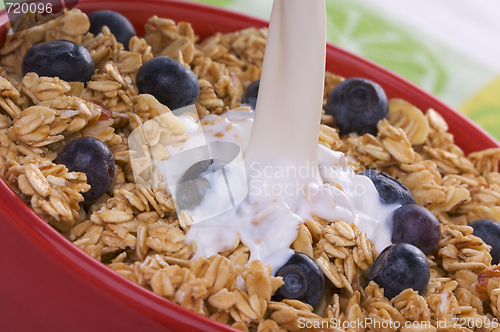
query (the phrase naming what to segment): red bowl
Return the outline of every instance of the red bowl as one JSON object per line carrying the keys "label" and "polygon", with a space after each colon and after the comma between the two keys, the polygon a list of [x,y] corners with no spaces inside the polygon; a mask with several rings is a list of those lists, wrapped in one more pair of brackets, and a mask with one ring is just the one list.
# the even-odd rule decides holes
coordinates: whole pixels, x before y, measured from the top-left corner
{"label": "red bowl", "polygon": [[[10,190],[2,179],[0,186],[0,331],[104,331],[234,331],[233,329],[191,312],[133,283],[109,269],[77,248],[41,219]],[[462,115],[408,81],[377,65],[334,46],[327,45],[327,70],[346,77],[356,76],[369,78],[381,84],[389,97],[403,98],[423,110],[433,108],[443,116],[448,123],[458,145],[467,153],[493,147],[500,147],[500,143],[478,126]],[[190,2],[170,0],[81,0],[77,7],[86,12],[105,9],[118,11],[130,19],[140,36],[144,33],[144,23],[153,15],[191,22],[196,33],[203,39],[216,32],[228,32],[252,26],[257,27],[267,26],[268,22],[241,14]],[[0,44],[4,43],[8,18],[4,10],[0,15]]]}

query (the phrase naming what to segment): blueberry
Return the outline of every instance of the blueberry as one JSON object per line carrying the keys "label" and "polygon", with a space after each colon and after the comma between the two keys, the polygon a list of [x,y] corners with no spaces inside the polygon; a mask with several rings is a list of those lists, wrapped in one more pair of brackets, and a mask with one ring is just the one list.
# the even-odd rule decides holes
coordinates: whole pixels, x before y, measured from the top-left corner
{"label": "blueberry", "polygon": [[436,249],[440,241],[441,231],[440,224],[438,220],[430,211],[423,207],[415,204],[408,204],[410,205],[405,205],[395,210],[391,217],[393,225],[392,242],[395,243],[409,243],[419,248],[424,254],[429,255]]}
{"label": "blueberry", "polygon": [[335,119],[341,135],[345,135],[354,132],[360,135],[367,133],[376,135],[378,131],[377,126],[378,121],[388,117],[388,102],[386,94],[380,85],[370,80],[362,78],[349,78],[338,84],[329,94],[325,108],[325,113],[331,115]]}
{"label": "blueberry", "polygon": [[176,202],[179,210],[190,210],[201,204],[204,196],[211,187],[209,180],[205,176],[209,175],[226,166],[226,163],[216,159],[210,159],[195,163],[184,173],[177,187],[176,194]]}
{"label": "blueberry", "polygon": [[428,262],[424,253],[419,249],[411,244],[403,243],[398,243],[387,247],[382,251],[375,261],[369,273],[368,278],[369,281],[373,280],[383,289],[385,297],[391,299],[404,290],[410,288],[422,294],[428,285],[430,278],[430,271]]}
{"label": "blueberry", "polygon": [[151,94],[160,102],[173,110],[186,106],[194,104],[198,98],[199,92],[199,84],[196,75],[189,69],[174,59],[164,56],[160,56],[149,60],[140,67],[137,73],[136,81],[140,94]]}
{"label": "blueberry", "polygon": [[498,264],[500,259],[500,223],[487,219],[479,219],[469,224],[473,229],[473,235],[481,238],[484,242],[492,247],[490,254],[492,256],[492,260],[491,265]]}
{"label": "blueberry", "polygon": [[129,40],[134,36],[136,36],[136,32],[133,26],[129,20],[124,16],[119,13],[113,11],[107,10],[91,12],[88,16],[90,23],[90,27],[89,32],[95,35],[99,34],[104,26],[107,26],[118,42],[122,44],[126,50],[128,50],[129,44]]}
{"label": "blueberry", "polygon": [[308,256],[304,254],[296,252],[287,262],[286,264],[277,271],[276,276],[280,276],[283,277],[284,285],[279,288],[275,293],[272,298],[273,301],[281,301],[284,299],[292,299],[301,301],[315,307],[322,297],[325,285],[323,273],[317,263]]}
{"label": "blueberry", "polygon": [[26,53],[22,62],[22,73],[25,75],[30,72],[36,73],[40,76],[57,77],[65,81],[72,82],[78,81],[83,82],[89,81],[94,73],[94,63],[92,57],[86,48],[79,44],[65,40],[53,40],[55,41],[46,42],[33,45]]}
{"label": "blueberry", "polygon": [[400,205],[415,204],[415,199],[411,191],[404,185],[394,178],[387,174],[383,172],[373,169],[369,169],[359,173],[359,175],[363,175],[368,177],[372,181],[376,188],[380,196],[381,201],[385,204],[399,203]]}
{"label": "blueberry", "polygon": [[115,172],[115,161],[112,153],[105,143],[93,137],[80,137],[72,141],[65,146],[58,157],[58,163],[66,166],[69,171],[73,171],[85,173],[87,177],[87,182],[92,188],[83,194],[84,200],[84,204],[94,203],[108,191],[113,181]]}
{"label": "blueberry", "polygon": [[256,110],[255,109],[258,93],[260,82],[260,80],[256,80],[248,85],[248,86],[243,93],[241,102],[242,104],[246,104],[250,106],[252,110]]}

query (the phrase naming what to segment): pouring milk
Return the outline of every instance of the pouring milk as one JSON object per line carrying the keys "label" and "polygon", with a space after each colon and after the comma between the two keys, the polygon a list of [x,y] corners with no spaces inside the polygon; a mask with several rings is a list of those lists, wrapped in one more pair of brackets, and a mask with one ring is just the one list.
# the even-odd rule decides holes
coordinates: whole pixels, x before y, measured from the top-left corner
{"label": "pouring milk", "polygon": [[[250,249],[250,260],[259,260],[272,266],[275,273],[295,252],[289,248],[297,236],[300,224],[314,216],[333,222],[337,220],[356,223],[374,243],[376,250],[380,252],[391,243],[391,228],[386,219],[399,205],[382,205],[377,191],[369,178],[354,174],[343,154],[318,145],[318,140],[324,85],[325,51],[325,0],[275,0],[272,13],[257,103],[255,112],[244,110],[232,110],[220,115],[211,114],[198,121],[196,112],[182,114],[178,118],[185,124],[187,139],[183,144],[165,146],[170,153],[170,159],[155,162],[167,183],[176,203],[179,215],[189,215],[192,221],[186,236],[186,242],[196,244],[195,257],[214,255],[231,249],[240,241]],[[210,165],[203,174],[206,191],[194,205],[179,210],[180,184],[189,172],[204,160],[223,160]],[[194,181],[186,181],[196,186]]]}

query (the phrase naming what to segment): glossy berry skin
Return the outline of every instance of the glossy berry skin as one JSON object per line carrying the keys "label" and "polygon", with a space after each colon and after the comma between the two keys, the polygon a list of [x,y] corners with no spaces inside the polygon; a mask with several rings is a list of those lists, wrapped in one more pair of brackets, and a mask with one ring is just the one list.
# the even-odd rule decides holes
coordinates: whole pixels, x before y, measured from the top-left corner
{"label": "glossy berry skin", "polygon": [[115,161],[112,153],[105,143],[93,137],[80,137],[72,141],[65,146],[58,157],[58,163],[66,166],[69,171],[73,171],[85,173],[87,177],[87,183],[91,186],[90,190],[82,194],[84,198],[84,204],[88,204],[93,203],[103,196],[107,192],[111,186],[115,175]]}
{"label": "glossy berry skin", "polygon": [[378,121],[388,117],[388,102],[386,94],[380,85],[370,80],[362,78],[349,78],[338,84],[329,94],[325,108],[325,112],[334,118],[339,129],[340,135],[346,135],[350,133],[356,133],[360,135],[367,133],[376,135],[378,131],[377,126]]}
{"label": "glossy berry skin", "polygon": [[151,94],[161,103],[173,110],[186,106],[194,104],[198,97],[200,88],[196,75],[189,69],[177,61],[169,57],[164,56],[160,56],[151,59],[144,63],[139,69],[137,73],[136,82],[140,94]]}
{"label": "glossy berry skin", "polygon": [[411,244],[403,243],[398,243],[387,247],[382,251],[375,261],[368,276],[369,281],[373,280],[383,289],[385,297],[391,299],[407,288],[411,288],[416,291],[422,294],[426,288],[430,279],[430,271],[428,262],[424,253],[419,249]]}
{"label": "glossy berry skin", "polygon": [[228,164],[216,159],[210,159],[198,162],[189,167],[182,177],[176,189],[176,202],[179,210],[190,210],[201,204],[204,196],[211,187],[209,180],[204,177],[226,166]]}
{"label": "glossy berry skin", "polygon": [[409,243],[419,248],[424,254],[429,255],[436,249],[439,243],[441,234],[441,228],[438,219],[427,209],[421,206],[414,204],[409,204],[396,209],[391,216],[393,226],[392,241],[394,243]]}
{"label": "glossy berry skin", "polygon": [[411,204],[415,204],[415,199],[411,191],[404,185],[394,178],[387,174],[378,170],[369,169],[359,173],[359,175],[363,175],[368,177],[372,181],[376,188],[380,196],[381,201],[385,204],[389,204],[396,203],[403,205]]}
{"label": "glossy berry skin", "polygon": [[273,301],[281,301],[284,299],[293,299],[301,301],[315,307],[319,302],[323,294],[325,283],[323,273],[317,263],[308,256],[302,253],[296,252],[287,262],[286,264],[277,271],[276,276],[282,276],[284,283],[275,293],[272,298]]}
{"label": "glossy berry skin", "polygon": [[30,72],[36,73],[40,76],[57,77],[68,82],[73,82],[77,81],[84,82],[90,81],[95,69],[92,57],[85,47],[79,44],[65,40],[55,40],[47,42],[33,45],[26,53],[22,62],[22,70],[23,76]]}
{"label": "glossy berry skin", "polygon": [[90,23],[90,27],[89,32],[95,35],[99,34],[104,26],[107,26],[118,42],[122,44],[127,51],[129,48],[129,40],[134,36],[136,36],[136,32],[133,26],[129,20],[124,16],[119,13],[113,11],[107,10],[91,12],[88,16]]}
{"label": "glossy berry skin", "polygon": [[498,264],[500,259],[500,223],[487,219],[479,219],[469,224],[473,229],[473,235],[481,238],[484,242],[492,247],[490,254],[492,258],[491,264]]}
{"label": "glossy berry skin", "polygon": [[255,110],[258,93],[259,88],[260,84],[260,80],[256,80],[248,85],[248,86],[243,93],[241,102],[242,104],[246,104],[250,106],[252,110]]}

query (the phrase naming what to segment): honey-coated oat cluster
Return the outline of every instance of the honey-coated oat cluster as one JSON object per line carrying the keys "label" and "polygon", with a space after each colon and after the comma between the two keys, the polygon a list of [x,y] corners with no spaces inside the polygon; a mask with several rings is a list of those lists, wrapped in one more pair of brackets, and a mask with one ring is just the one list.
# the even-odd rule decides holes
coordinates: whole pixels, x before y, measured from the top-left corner
{"label": "honey-coated oat cluster", "polygon": [[[431,269],[431,280],[424,294],[407,289],[389,301],[375,282],[367,283],[367,273],[376,256],[372,243],[356,225],[339,220],[307,219],[301,226],[292,248],[313,258],[320,266],[327,280],[322,300],[316,308],[295,300],[272,301],[271,296],[283,283],[281,277],[272,277],[270,267],[258,261],[249,262],[249,249],[238,240],[231,249],[215,256],[190,260],[196,248],[183,243],[191,222],[189,214],[175,214],[175,206],[165,187],[149,186],[134,181],[128,145],[128,135],[145,121],[170,111],[150,95],[139,95],[135,80],[138,67],[154,56],[169,56],[191,69],[199,77],[200,93],[196,106],[200,119],[209,113],[221,114],[230,109],[238,109],[244,88],[260,77],[268,29],[251,28],[227,34],[218,33],[200,42],[190,24],[154,16],[146,22],[144,38],[132,37],[127,52],[106,27],[97,37],[88,32],[89,20],[81,11],[74,9],[69,13],[47,22],[8,36],[0,54],[0,174],[17,194],[41,217],[77,246],[121,275],[167,299],[207,317],[244,331],[298,331],[305,322],[370,320],[370,324],[351,327],[350,331],[379,330],[375,322],[431,322],[427,325],[404,327],[404,331],[492,331],[500,314],[500,268],[491,265],[490,247],[473,235],[468,223],[483,218],[500,222],[500,149],[491,149],[466,155],[455,144],[444,119],[432,109],[423,112],[402,100],[391,100],[388,120],[379,121],[377,135],[339,137],[330,116],[323,114],[318,143],[353,158],[352,167],[358,171],[368,167],[375,167],[397,178],[413,192],[417,203],[429,209],[441,222],[441,238],[438,249],[428,259]],[[88,48],[96,66],[95,74],[88,83],[68,82],[31,73],[21,76],[21,59],[33,44],[64,38]],[[116,164],[115,178],[111,190],[86,210],[79,205],[89,187],[84,173],[71,172],[54,161],[65,144],[80,136],[93,136],[105,142],[112,151]],[[326,72],[325,97],[344,78]],[[323,328],[309,323],[310,331],[341,331],[341,327]],[[162,135],[175,134],[176,126],[174,121],[162,129]],[[236,286],[239,275],[245,283],[245,291]],[[394,324],[386,324],[388,331],[396,329]],[[178,140],[187,139],[181,135],[170,135]]]}

